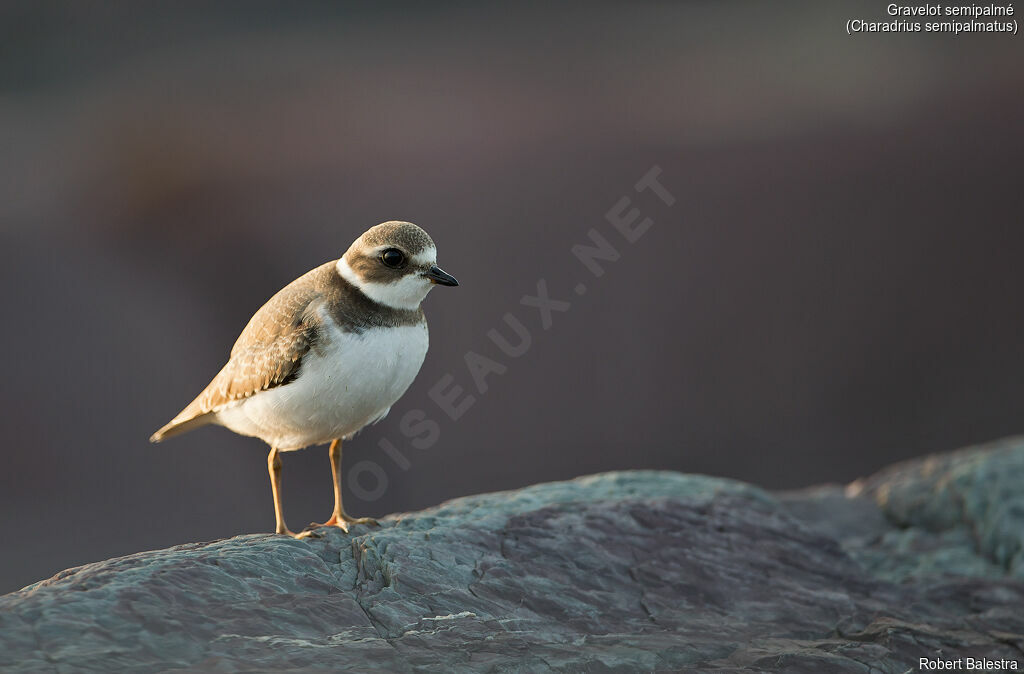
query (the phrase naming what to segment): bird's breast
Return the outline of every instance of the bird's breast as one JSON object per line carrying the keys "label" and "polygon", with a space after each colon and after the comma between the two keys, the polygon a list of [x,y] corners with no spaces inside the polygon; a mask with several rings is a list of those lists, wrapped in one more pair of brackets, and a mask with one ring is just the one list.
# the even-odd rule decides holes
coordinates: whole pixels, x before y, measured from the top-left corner
{"label": "bird's breast", "polygon": [[304,363],[299,381],[309,374],[311,387],[318,396],[326,396],[335,406],[364,411],[370,415],[390,407],[405,391],[414,379],[422,364],[428,347],[428,331],[425,323],[419,325],[370,329],[359,333],[350,333],[332,329],[318,347],[310,352],[311,360],[307,371]]}

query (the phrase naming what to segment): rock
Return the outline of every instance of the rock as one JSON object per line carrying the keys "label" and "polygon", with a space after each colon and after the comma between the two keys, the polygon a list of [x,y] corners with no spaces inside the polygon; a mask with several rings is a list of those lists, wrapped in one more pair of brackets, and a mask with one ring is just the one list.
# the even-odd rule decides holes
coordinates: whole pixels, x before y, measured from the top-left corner
{"label": "rock", "polygon": [[1007,659],[1024,668],[1024,504],[1018,488],[1024,481],[1024,440],[1011,441],[898,465],[848,487],[822,487],[777,495],[729,480],[651,471],[609,473],[513,491],[458,499],[426,511],[387,518],[379,528],[357,527],[350,536],[333,529],[313,541],[258,534],[147,552],[72,569],[0,598],[0,670],[7,672],[150,672],[171,669],[222,672],[263,670],[424,672],[503,671],[621,672],[708,669],[738,671],[917,672],[919,657]]}

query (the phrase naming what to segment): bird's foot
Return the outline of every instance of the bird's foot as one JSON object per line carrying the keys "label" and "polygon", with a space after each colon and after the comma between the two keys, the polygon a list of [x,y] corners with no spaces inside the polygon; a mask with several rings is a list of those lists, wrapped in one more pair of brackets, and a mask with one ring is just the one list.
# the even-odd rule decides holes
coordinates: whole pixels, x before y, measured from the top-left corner
{"label": "bird's foot", "polygon": [[295,538],[304,538],[306,533],[305,531],[297,533],[293,532],[286,527],[277,527],[274,534],[280,535],[284,535],[289,536]]}
{"label": "bird's foot", "polygon": [[367,517],[355,518],[343,512],[340,517],[335,514],[327,521],[321,524],[312,523],[311,527],[337,527],[348,533],[351,526],[359,524],[379,526],[379,522],[375,518]]}
{"label": "bird's foot", "polygon": [[292,532],[283,522],[276,527],[275,534],[287,536],[297,539],[314,538],[319,538],[323,536],[310,528],[318,526],[320,525],[312,524],[301,532]]}

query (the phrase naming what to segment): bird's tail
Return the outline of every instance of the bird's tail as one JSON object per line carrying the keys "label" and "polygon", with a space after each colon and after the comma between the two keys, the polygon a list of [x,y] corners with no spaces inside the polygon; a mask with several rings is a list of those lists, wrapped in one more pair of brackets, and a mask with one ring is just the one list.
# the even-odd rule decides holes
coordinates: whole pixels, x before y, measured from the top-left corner
{"label": "bird's tail", "polygon": [[173,437],[199,427],[213,423],[214,413],[206,413],[188,417],[180,415],[154,433],[150,438],[150,442],[158,443],[165,439]]}

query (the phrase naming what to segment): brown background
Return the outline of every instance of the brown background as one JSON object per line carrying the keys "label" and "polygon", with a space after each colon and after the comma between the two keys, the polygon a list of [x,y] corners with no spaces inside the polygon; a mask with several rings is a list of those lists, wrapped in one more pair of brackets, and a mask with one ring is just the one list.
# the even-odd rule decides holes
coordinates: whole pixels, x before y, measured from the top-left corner
{"label": "brown background", "polygon": [[[262,443],[208,428],[154,447],[146,439],[208,383],[251,313],[276,290],[307,269],[341,254],[356,235],[382,219],[410,219],[428,228],[440,247],[440,262],[463,286],[435,290],[426,303],[433,343],[420,376],[389,418],[347,445],[346,466],[373,459],[387,472],[388,488],[371,504],[348,495],[347,506],[356,515],[418,509],[455,496],[622,468],[664,468],[729,476],[775,488],[854,479],[894,460],[1019,432],[1024,384],[1020,305],[1024,63],[1020,39],[1004,35],[845,35],[846,18],[884,19],[885,3],[688,3],[373,7],[333,3],[13,3],[0,9],[0,230],[3,244],[3,448],[0,590],[11,590],[70,566],[143,549],[270,529],[273,517]],[[284,506],[293,526],[328,516],[332,496],[325,448],[284,456]],[[460,421],[446,420],[426,391],[446,373],[471,388],[462,356],[472,349],[508,364]],[[655,164],[678,201],[668,208],[650,194],[631,196],[655,225],[634,245],[624,245],[604,215]],[[595,281],[569,251],[593,227],[619,243],[623,256]],[[534,345],[518,360],[503,359],[485,336],[509,310],[531,328]],[[412,448],[397,429],[402,414],[419,407],[439,421],[442,435],[428,451]],[[537,311],[518,303],[540,280],[574,306],[543,332]],[[395,442],[411,463],[403,472],[376,445],[383,436]]]}

